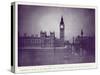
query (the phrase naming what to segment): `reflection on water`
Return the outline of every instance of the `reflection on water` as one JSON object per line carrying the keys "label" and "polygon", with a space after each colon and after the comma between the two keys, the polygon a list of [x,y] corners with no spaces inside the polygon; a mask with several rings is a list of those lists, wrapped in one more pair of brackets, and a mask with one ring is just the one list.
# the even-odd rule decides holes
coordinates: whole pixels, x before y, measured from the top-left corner
{"label": "reflection on water", "polygon": [[81,50],[81,48],[79,52],[75,51],[75,49],[74,48],[70,49],[71,48],[65,48],[59,49],[53,48],[55,49],[19,49],[18,54],[18,66],[31,66],[35,65],[33,66],[38,65],[46,65],[61,64],[65,64],[80,63],[84,63],[95,62],[95,59],[93,55],[88,55],[86,52],[86,50]]}

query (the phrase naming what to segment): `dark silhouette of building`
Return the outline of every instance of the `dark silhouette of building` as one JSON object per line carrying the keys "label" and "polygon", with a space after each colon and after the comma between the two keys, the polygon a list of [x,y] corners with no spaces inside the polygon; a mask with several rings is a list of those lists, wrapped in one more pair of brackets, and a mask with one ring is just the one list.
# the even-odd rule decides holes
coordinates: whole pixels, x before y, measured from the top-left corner
{"label": "dark silhouette of building", "polygon": [[86,54],[95,56],[95,36],[84,36],[83,30],[81,30],[81,35],[79,35],[75,38],[73,38],[73,44],[75,52],[79,53],[80,54],[86,53],[85,56]]}
{"label": "dark silhouette of building", "polygon": [[76,36],[78,37],[73,37],[73,43],[70,43],[67,39],[66,41],[64,37],[65,33],[64,30],[65,32],[65,26],[64,21],[62,16],[61,19],[59,26],[59,29],[60,33],[58,34],[60,34],[59,38],[55,37],[55,32],[50,32],[50,35],[47,35],[46,31],[40,31],[40,36],[36,35],[34,35],[28,36],[25,32],[24,36],[19,36],[18,40],[19,38],[18,43],[19,47],[42,47],[40,48],[49,47],[66,47],[70,48],[71,51],[73,46],[74,49],[74,52],[80,53],[82,49],[83,52],[85,50],[88,54],[92,54],[93,53],[94,55],[95,47],[95,37],[89,36],[84,36],[84,33],[82,29],[80,35]]}
{"label": "dark silhouette of building", "polygon": [[65,44],[64,41],[65,43],[64,38],[64,33],[65,35],[64,31],[65,27],[63,19],[63,17],[61,17],[60,26],[59,24],[60,32],[60,38],[56,38],[55,36],[55,32],[50,32],[50,33],[49,37],[46,32],[41,31],[40,33],[40,37],[38,37],[38,35],[27,36],[26,32],[24,35],[25,36],[19,36],[19,42],[18,40],[19,46],[20,47],[25,47],[29,46],[36,47],[64,47]]}

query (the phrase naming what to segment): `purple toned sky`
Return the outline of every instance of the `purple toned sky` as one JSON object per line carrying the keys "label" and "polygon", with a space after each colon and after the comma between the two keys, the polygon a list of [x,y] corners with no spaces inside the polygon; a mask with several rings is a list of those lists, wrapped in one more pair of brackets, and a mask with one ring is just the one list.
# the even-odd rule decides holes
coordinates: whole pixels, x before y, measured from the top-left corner
{"label": "purple toned sky", "polygon": [[84,35],[88,36],[91,35],[91,36],[95,34],[95,9],[79,8],[74,8],[58,7],[44,6],[40,6],[24,5],[19,5],[18,8],[18,22],[19,30],[18,30],[20,35],[24,35],[22,34],[27,33],[28,35],[37,34],[39,35],[41,30],[44,31],[46,31],[49,36],[49,32],[52,31],[50,32],[54,31],[57,38],[58,37],[59,39],[59,26],[61,18],[62,15],[64,20],[65,26],[65,39],[67,40],[71,40],[73,36],[76,37],[74,36],[80,35],[81,29],[83,29],[84,33]]}

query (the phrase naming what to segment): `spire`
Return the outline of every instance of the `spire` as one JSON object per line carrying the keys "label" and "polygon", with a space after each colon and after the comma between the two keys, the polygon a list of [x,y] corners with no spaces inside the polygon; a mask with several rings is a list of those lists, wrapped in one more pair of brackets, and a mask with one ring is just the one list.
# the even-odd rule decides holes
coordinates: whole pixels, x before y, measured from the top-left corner
{"label": "spire", "polygon": [[74,43],[74,36],[73,38],[73,45]]}
{"label": "spire", "polygon": [[63,17],[62,15],[61,18],[60,24],[64,24]]}
{"label": "spire", "polygon": [[83,36],[83,30],[81,30],[81,36]]}

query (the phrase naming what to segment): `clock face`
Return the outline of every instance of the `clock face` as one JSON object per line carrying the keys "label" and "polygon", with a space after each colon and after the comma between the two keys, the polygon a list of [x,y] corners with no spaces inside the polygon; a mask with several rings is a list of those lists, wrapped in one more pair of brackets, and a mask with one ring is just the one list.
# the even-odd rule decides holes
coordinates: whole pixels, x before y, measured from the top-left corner
{"label": "clock face", "polygon": [[63,25],[59,26],[62,28],[63,28]]}

